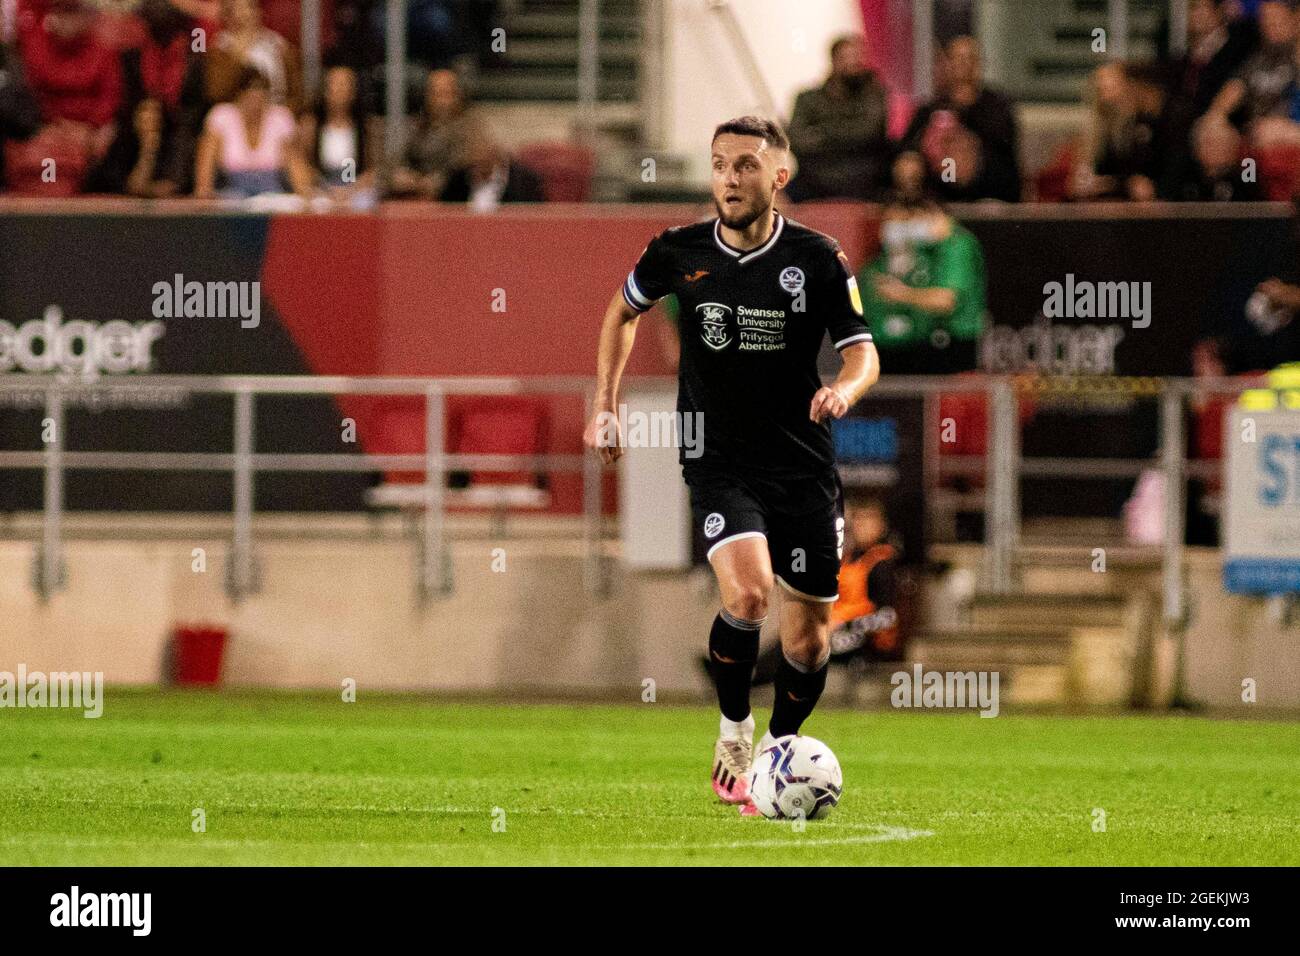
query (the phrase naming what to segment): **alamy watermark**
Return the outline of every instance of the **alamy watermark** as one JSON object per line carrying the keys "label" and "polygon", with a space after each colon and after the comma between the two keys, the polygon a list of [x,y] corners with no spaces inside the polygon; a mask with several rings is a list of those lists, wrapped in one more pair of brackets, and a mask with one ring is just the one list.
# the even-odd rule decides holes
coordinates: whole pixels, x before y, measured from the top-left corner
{"label": "alamy watermark", "polygon": [[597,414],[598,440],[599,447],[652,448],[683,448],[685,458],[698,458],[703,454],[704,424],[702,412],[687,413],[660,411],[655,412],[629,411],[626,404],[620,404],[616,413],[606,410]]}
{"label": "alamy watermark", "polygon": [[1043,288],[1044,302],[1043,313],[1048,319],[1065,318],[1131,319],[1132,328],[1146,328],[1151,324],[1152,282],[1097,282],[1075,279],[1074,273],[1067,273],[1064,282],[1047,282]]}
{"label": "alamy watermark", "polygon": [[999,711],[1000,672],[973,671],[959,672],[924,671],[918,662],[911,671],[897,671],[891,677],[891,705],[896,708],[912,708],[979,709],[981,717],[996,717]]}
{"label": "alamy watermark", "polygon": [[147,892],[97,893],[81,891],[79,885],[73,885],[67,893],[57,893],[51,896],[50,926],[61,928],[92,927],[96,928],[111,927],[130,928],[134,937],[150,936],[151,926],[152,893]]}
{"label": "alamy watermark", "polygon": [[99,718],[103,712],[103,672],[56,672],[28,671],[25,664],[19,664],[17,672],[0,671],[0,708],[81,708],[87,719]]}
{"label": "alamy watermark", "polygon": [[172,282],[158,281],[151,287],[154,297],[152,312],[155,318],[239,318],[241,328],[256,328],[260,323],[260,281],[186,281],[182,273],[175,273]]}

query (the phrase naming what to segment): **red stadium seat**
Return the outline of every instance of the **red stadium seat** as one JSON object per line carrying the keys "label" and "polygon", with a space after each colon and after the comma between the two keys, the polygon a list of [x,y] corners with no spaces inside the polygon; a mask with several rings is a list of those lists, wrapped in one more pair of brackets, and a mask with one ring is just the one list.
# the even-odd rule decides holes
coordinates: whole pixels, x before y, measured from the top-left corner
{"label": "red stadium seat", "polygon": [[[465,454],[544,454],[549,442],[549,414],[544,401],[520,397],[478,397],[461,400],[450,407],[446,446],[447,452]],[[491,509],[498,527],[503,526],[507,511],[546,509],[551,503],[544,472],[522,469],[515,471],[457,471],[450,474],[451,484],[445,495],[445,504],[451,508]],[[419,453],[424,443],[424,413],[422,399],[399,400],[381,415],[379,450],[390,453]],[[368,503],[374,507],[393,507],[417,511],[423,509],[422,472],[389,472],[382,486],[369,490]]]}
{"label": "red stadium seat", "polygon": [[[77,195],[90,163],[89,150],[90,146],[89,131],[80,127],[60,124],[46,126],[31,139],[24,142],[7,142],[4,147],[5,177],[9,194],[28,197],[61,198]],[[47,168],[53,170],[53,181],[45,181],[43,175]],[[53,166],[47,166],[47,160],[53,160]]]}
{"label": "red stadium seat", "polygon": [[[301,48],[301,0],[264,0],[261,4],[263,24],[269,29],[279,34],[296,47]],[[337,40],[334,15],[335,0],[320,0],[319,22],[320,26],[320,45],[322,50],[327,50],[333,46]]]}
{"label": "red stadium seat", "polygon": [[545,197],[548,202],[584,202],[589,199],[595,166],[595,154],[587,147],[561,142],[544,142],[525,145],[515,152],[521,163],[533,170],[542,178]]}
{"label": "red stadium seat", "polygon": [[1040,202],[1065,202],[1069,197],[1070,180],[1077,160],[1079,144],[1077,140],[1071,140],[1060,147],[1053,156],[1052,161],[1035,175],[1034,179],[1036,186],[1036,200]]}
{"label": "red stadium seat", "polygon": [[[542,454],[547,450],[549,422],[545,406],[538,400],[519,397],[472,398],[453,410],[448,433],[448,448],[452,453],[481,454]],[[543,483],[540,475],[526,470],[509,472],[477,471],[470,474],[469,485],[491,485],[530,484],[536,487]]]}
{"label": "red stadium seat", "polygon": [[[989,424],[988,419],[988,394],[981,390],[967,393],[942,393],[939,400],[939,417],[941,422],[951,421],[953,425],[952,442],[944,442],[942,428],[938,447],[940,455],[980,457],[987,453]],[[1032,399],[1022,395],[1018,401],[1018,420],[1022,428],[1034,418],[1035,408]],[[983,375],[978,372],[961,373],[961,377],[974,380]],[[982,477],[976,477],[972,483],[978,485],[982,483]]]}
{"label": "red stadium seat", "polygon": [[1260,179],[1263,190],[1267,199],[1275,201],[1288,202],[1300,195],[1300,146],[1286,144],[1258,148],[1257,153]]}

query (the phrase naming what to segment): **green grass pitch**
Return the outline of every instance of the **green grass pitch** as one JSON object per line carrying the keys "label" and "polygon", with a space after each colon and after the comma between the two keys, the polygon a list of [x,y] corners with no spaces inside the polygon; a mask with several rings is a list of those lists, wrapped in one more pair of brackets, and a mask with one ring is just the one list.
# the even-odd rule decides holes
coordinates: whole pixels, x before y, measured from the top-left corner
{"label": "green grass pitch", "polygon": [[[487,704],[361,692],[355,704],[316,694],[127,691],[109,689],[101,719],[66,710],[0,710],[0,857],[7,865],[842,864],[1297,865],[1300,861],[1300,728],[1296,724],[1147,716],[1083,717],[818,711],[804,729],[832,745],[845,769],[845,797],[830,819],[809,821],[801,833],[787,823],[737,817],[736,809],[716,803],[706,781],[717,721],[713,709],[656,703],[621,706]],[[206,832],[192,832],[193,810],[206,814]],[[1105,812],[1105,832],[1094,832],[1095,807]]]}

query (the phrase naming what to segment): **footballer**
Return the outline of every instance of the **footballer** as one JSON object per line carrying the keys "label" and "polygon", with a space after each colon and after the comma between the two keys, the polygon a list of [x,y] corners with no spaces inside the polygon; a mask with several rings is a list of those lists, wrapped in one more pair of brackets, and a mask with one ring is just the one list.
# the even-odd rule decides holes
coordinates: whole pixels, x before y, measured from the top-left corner
{"label": "footballer", "polygon": [[[830,652],[829,631],[843,544],[843,491],[834,465],[829,419],[842,417],[879,377],[879,363],[848,261],[834,239],[781,216],[773,202],[790,178],[788,140],[777,124],[759,117],[743,117],[718,125],[712,140],[712,192],[717,218],[664,231],[650,242],[606,310],[599,339],[596,404],[583,439],[608,464],[622,456],[621,441],[611,442],[607,425],[616,412],[620,379],[633,344],[639,316],[670,293],[679,301],[681,350],[677,412],[703,422],[703,447],[695,457],[680,456],[690,498],[693,530],[702,542],[718,582],[722,606],[710,628],[708,651],[722,717],[712,768],[712,788],[723,802],[741,805],[742,814],[757,813],[747,799],[755,724],[748,696],[773,582],[785,589],[779,629],[782,653],[774,680],[775,704],[760,749],[773,739],[798,732],[824,690]],[[826,333],[843,358],[842,368],[832,385],[822,386],[815,361]]]}

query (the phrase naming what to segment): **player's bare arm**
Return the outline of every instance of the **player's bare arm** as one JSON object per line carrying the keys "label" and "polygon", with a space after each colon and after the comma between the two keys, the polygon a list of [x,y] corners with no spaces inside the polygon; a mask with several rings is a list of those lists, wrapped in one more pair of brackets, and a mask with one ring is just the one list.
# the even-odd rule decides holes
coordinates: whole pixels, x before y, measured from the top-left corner
{"label": "player's bare arm", "polygon": [[812,399],[809,416],[812,421],[819,422],[829,417],[840,418],[865,395],[866,391],[878,380],[880,372],[877,350],[872,342],[862,342],[847,346],[841,351],[843,366],[833,383],[818,390]]}
{"label": "player's bare arm", "polygon": [[611,464],[623,455],[621,437],[617,431],[617,399],[619,383],[628,358],[633,348],[639,316],[626,302],[621,293],[616,293],[607,307],[601,328],[597,361],[597,382],[592,416],[584,432],[584,443],[587,448],[597,451],[604,463]]}

